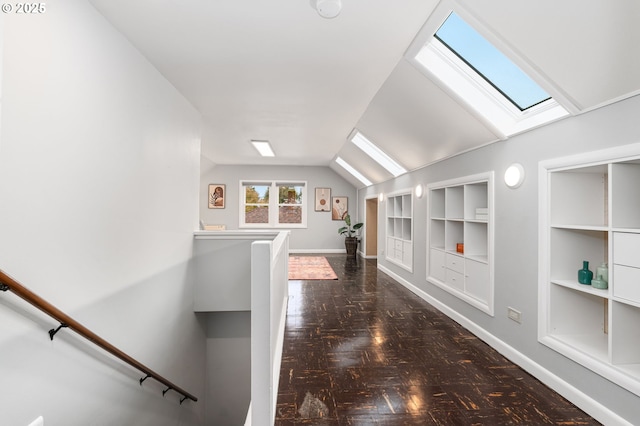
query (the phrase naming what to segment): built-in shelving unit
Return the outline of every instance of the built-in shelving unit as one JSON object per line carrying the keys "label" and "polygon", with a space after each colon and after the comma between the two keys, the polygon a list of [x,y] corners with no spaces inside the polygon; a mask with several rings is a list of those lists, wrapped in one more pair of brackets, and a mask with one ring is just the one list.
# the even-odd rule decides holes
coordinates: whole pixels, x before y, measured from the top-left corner
{"label": "built-in shelving unit", "polygon": [[[624,147],[542,162],[539,169],[540,209],[539,340],[546,345],[640,396],[640,255],[640,150],[640,144]],[[578,271],[585,260],[589,262],[589,269],[595,274],[602,261],[608,263],[608,289],[600,289],[578,282]]]}
{"label": "built-in shelving unit", "polygon": [[387,195],[386,221],[387,241],[386,259],[401,266],[409,271],[413,271],[413,203],[411,191],[406,191]]}
{"label": "built-in shelving unit", "polygon": [[493,314],[493,171],[483,174],[475,175],[428,185],[428,208],[427,239],[428,243],[427,264],[427,280],[451,293],[490,315]]}

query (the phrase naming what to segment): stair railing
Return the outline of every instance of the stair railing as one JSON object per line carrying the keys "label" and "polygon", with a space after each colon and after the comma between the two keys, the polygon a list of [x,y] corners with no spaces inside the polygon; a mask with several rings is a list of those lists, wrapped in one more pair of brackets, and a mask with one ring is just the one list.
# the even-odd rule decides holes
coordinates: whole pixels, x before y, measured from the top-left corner
{"label": "stair railing", "polygon": [[121,360],[137,369],[146,375],[139,380],[141,386],[147,378],[152,378],[168,387],[162,391],[163,397],[168,391],[172,390],[184,396],[180,400],[180,405],[187,399],[198,401],[197,397],[182,389],[114,346],[42,298],[31,291],[1,270],[0,271],[0,291],[11,291],[16,295],[48,315],[57,320],[60,324],[56,329],[49,330],[50,339],[53,340],[55,334],[63,328],[68,328],[74,331],[78,334]]}

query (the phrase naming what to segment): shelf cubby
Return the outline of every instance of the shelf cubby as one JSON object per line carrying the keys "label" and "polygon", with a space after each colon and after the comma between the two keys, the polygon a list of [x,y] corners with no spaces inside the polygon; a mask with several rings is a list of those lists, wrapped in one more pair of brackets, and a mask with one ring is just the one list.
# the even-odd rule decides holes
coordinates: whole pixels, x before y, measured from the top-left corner
{"label": "shelf cubby", "polygon": [[443,188],[431,190],[430,197],[430,214],[431,218],[445,218],[445,189]]}
{"label": "shelf cubby", "polygon": [[585,260],[589,262],[589,269],[595,272],[595,268],[608,258],[608,231],[600,231],[576,229],[552,228],[550,232],[550,278],[553,280],[568,280],[577,282],[577,271],[581,269]]}
{"label": "shelf cubby", "polygon": [[640,229],[640,216],[638,213],[640,210],[640,192],[637,185],[640,181],[640,163],[635,162],[625,162],[612,165],[612,226],[616,228]]}
{"label": "shelf cubby", "polygon": [[550,203],[553,207],[550,213],[551,225],[559,225],[572,224],[576,226],[595,227],[608,225],[607,209],[608,203],[608,169],[607,164],[585,167],[556,172],[550,176]]}
{"label": "shelf cubby", "polygon": [[464,222],[458,221],[447,220],[445,223],[445,250],[451,252],[456,252],[456,245],[460,243],[464,244]]}
{"label": "shelf cubby", "polygon": [[447,219],[464,219],[464,186],[462,185],[452,187],[447,187],[445,190],[445,215]]}
{"label": "shelf cubby", "polygon": [[549,331],[550,335],[562,341],[573,348],[590,354],[600,360],[608,361],[608,337],[606,332],[607,314],[607,299],[561,286],[553,285],[551,289],[551,302],[549,316]]}
{"label": "shelf cubby", "polygon": [[476,209],[481,208],[487,209],[488,205],[488,190],[486,181],[464,185],[464,218],[467,220],[476,220]]}

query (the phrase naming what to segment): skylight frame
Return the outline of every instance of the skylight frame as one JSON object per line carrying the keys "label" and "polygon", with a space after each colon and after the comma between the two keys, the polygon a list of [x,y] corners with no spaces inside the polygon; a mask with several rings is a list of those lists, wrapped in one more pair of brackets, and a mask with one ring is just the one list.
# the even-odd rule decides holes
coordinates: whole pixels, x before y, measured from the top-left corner
{"label": "skylight frame", "polygon": [[[501,40],[490,32],[455,2],[451,0],[442,1],[405,53],[405,59],[418,70],[465,106],[478,118],[482,121],[501,139],[506,139],[511,136],[568,116],[570,111],[577,112],[577,107],[558,91],[533,68],[522,59]],[[433,36],[452,12],[456,13],[475,30],[484,37],[553,97],[526,110],[522,111],[435,37]],[[562,105],[557,101],[558,97],[562,100]]]}
{"label": "skylight frame", "polygon": [[349,138],[349,140],[395,177],[397,177],[408,172],[406,169],[398,163],[361,133],[359,130],[355,129]]}
{"label": "skylight frame", "polygon": [[363,175],[352,166],[339,156],[335,158],[335,162],[366,186],[371,186],[374,184],[370,181]]}

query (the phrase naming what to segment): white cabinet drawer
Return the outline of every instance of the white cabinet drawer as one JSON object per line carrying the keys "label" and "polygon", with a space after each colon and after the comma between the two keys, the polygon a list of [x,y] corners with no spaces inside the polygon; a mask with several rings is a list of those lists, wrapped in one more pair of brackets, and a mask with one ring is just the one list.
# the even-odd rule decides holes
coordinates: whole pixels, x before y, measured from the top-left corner
{"label": "white cabinet drawer", "polygon": [[445,279],[446,284],[461,291],[464,291],[464,274],[454,271],[450,269],[445,269]]}
{"label": "white cabinet drawer", "polygon": [[447,253],[446,256],[446,266],[447,268],[462,274],[464,271],[464,260],[462,257]]}
{"label": "white cabinet drawer", "polygon": [[613,263],[640,268],[640,234],[613,232]]}
{"label": "white cabinet drawer", "polygon": [[619,265],[614,265],[614,271],[613,293],[615,297],[623,298],[640,304],[640,269]]}
{"label": "white cabinet drawer", "polygon": [[395,249],[398,251],[402,252],[403,248],[403,241],[401,240],[396,240],[395,243]]}

